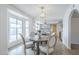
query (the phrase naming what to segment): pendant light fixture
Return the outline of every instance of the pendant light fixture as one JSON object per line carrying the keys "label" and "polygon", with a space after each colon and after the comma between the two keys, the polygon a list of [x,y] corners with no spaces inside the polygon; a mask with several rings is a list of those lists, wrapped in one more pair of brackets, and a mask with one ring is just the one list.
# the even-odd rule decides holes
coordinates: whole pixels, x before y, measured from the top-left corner
{"label": "pendant light fixture", "polygon": [[44,24],[46,24],[47,16],[47,11],[45,7],[43,6],[41,6],[40,8],[41,10],[40,17],[43,21],[44,19]]}

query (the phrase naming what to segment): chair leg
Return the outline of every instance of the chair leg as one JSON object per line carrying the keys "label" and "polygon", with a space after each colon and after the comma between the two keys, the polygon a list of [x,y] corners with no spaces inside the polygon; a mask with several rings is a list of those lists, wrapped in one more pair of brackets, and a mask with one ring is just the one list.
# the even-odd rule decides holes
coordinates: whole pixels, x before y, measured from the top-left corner
{"label": "chair leg", "polygon": [[36,52],[34,50],[34,55],[36,55]]}
{"label": "chair leg", "polygon": [[24,53],[26,56],[26,48],[24,48]]}

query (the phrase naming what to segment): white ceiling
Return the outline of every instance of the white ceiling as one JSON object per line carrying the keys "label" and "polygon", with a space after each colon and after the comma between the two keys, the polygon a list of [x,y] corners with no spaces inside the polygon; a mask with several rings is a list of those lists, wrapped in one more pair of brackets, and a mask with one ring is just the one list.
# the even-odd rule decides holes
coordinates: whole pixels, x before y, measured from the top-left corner
{"label": "white ceiling", "polygon": [[47,10],[47,19],[51,20],[54,19],[62,19],[66,11],[70,5],[66,4],[41,4],[43,5],[35,4],[13,4],[13,6],[14,6],[22,11],[27,14],[37,19],[38,19],[38,18],[40,14],[40,6],[44,6]]}

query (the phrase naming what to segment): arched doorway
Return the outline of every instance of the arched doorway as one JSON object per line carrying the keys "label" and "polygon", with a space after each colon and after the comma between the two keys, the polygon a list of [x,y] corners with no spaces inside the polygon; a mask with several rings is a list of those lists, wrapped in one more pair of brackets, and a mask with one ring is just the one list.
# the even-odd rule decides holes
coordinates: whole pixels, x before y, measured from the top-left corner
{"label": "arched doorway", "polygon": [[71,21],[70,25],[71,23],[71,30],[70,28],[71,32],[70,34],[71,38],[71,49],[79,49],[79,14],[78,10],[74,9],[71,13],[70,18],[70,23]]}

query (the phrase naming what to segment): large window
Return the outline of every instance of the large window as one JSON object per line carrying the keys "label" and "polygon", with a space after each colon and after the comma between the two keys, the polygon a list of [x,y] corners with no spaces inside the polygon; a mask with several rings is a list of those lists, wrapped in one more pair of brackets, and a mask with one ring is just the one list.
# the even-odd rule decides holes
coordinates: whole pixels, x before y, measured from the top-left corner
{"label": "large window", "polygon": [[17,20],[17,39],[21,39],[20,33],[21,35],[22,33],[22,20]]}
{"label": "large window", "polygon": [[28,38],[29,38],[29,21],[25,21],[25,29],[26,27],[25,33],[25,37]]}
{"label": "large window", "polygon": [[12,18],[9,18],[9,42],[12,42],[16,40],[16,19]]}
{"label": "large window", "polygon": [[19,39],[20,39],[20,33],[22,33],[22,20],[17,19],[12,17],[10,17],[9,20],[9,41],[10,43],[15,41]]}

